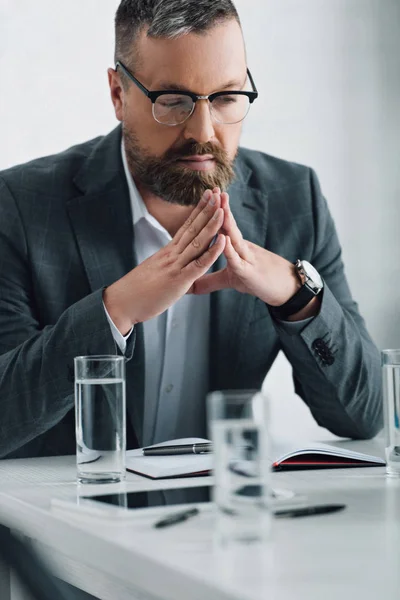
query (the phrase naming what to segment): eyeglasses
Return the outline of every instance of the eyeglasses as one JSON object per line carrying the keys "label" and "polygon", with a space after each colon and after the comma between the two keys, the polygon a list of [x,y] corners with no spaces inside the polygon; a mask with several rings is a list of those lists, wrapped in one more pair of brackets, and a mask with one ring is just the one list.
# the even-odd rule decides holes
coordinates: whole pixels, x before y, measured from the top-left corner
{"label": "eyeglasses", "polygon": [[251,105],[259,95],[250,72],[247,68],[247,74],[252,86],[252,91],[223,91],[214,93],[207,96],[192,93],[173,90],[150,91],[134,77],[134,76],[120,61],[116,61],[116,69],[120,68],[129,78],[152,102],[152,113],[154,118],[158,123],[169,126],[175,126],[183,123],[193,114],[197,100],[208,100],[212,117],[220,124],[234,124],[243,120],[247,115]]}

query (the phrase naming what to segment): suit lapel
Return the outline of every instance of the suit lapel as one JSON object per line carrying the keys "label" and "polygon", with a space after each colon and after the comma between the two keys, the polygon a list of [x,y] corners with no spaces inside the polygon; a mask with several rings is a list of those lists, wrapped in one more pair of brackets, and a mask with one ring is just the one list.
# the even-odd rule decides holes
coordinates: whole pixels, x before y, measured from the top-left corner
{"label": "suit lapel", "polygon": [[95,192],[86,194],[69,202],[68,211],[91,290],[94,291],[102,287],[109,285],[127,273],[134,266],[133,247],[133,230],[131,210],[129,204],[129,197],[123,181],[117,180],[112,188],[104,191]]}
{"label": "suit lapel", "polygon": [[[92,291],[111,284],[123,276],[137,265],[134,249],[133,221],[128,188],[121,158],[121,132],[118,128],[99,142],[74,180],[81,194],[69,201],[67,208],[86,274]],[[144,347],[142,325],[137,325],[133,359],[126,364],[127,378],[127,402],[128,414],[140,443],[142,433],[144,386]]]}
{"label": "suit lapel", "polygon": [[[210,376],[211,389],[226,389],[240,383],[240,366],[242,354],[246,351],[245,340],[253,312],[255,300],[254,296],[227,289],[216,292],[211,295]],[[251,187],[247,183],[252,172],[238,159],[236,165],[236,180],[230,187],[229,191],[231,209],[239,228],[245,239],[263,247],[266,247],[266,237],[268,213],[267,195]],[[223,255],[217,262],[213,270],[219,270],[227,264]]]}
{"label": "suit lapel", "polygon": [[119,128],[99,142],[73,181],[82,193],[68,202],[68,211],[91,290],[94,291],[113,282],[124,275],[134,266],[133,245],[133,226],[128,187],[123,169],[120,144],[121,140]]}

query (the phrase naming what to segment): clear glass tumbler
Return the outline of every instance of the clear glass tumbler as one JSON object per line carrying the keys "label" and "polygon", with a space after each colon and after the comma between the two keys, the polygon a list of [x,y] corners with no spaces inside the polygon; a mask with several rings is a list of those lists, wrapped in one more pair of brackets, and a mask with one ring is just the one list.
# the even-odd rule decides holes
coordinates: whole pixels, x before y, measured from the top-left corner
{"label": "clear glass tumbler", "polygon": [[381,351],[382,365],[383,387],[383,403],[386,444],[386,460],[387,464],[386,469],[387,474],[394,477],[400,477],[400,350],[394,349],[390,349]]}
{"label": "clear glass tumbler", "polygon": [[120,356],[79,356],[74,359],[75,367],[75,404],[77,455],[77,478],[80,483],[106,483],[122,481],[125,477],[126,425],[125,364],[125,358]]}
{"label": "clear glass tumbler", "polygon": [[214,468],[215,484],[213,497],[217,511],[216,534],[217,543],[227,545],[233,542],[242,542],[265,541],[269,537],[271,521],[270,514],[270,475],[271,469],[268,448],[269,444],[267,407],[267,398],[257,390],[235,390],[231,391],[216,391],[208,394],[207,400],[208,422],[214,453]]}

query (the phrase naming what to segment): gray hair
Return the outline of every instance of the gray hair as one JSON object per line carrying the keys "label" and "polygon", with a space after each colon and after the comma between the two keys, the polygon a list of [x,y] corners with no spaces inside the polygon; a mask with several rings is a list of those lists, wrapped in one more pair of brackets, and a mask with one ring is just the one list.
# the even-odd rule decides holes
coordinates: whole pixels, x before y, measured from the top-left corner
{"label": "gray hair", "polygon": [[232,0],[122,0],[117,10],[115,18],[115,61],[119,60],[128,62],[135,58],[134,43],[138,35],[143,28],[147,27],[147,36],[155,38],[176,38],[193,32],[201,33],[206,31],[215,25],[230,19],[235,19],[240,24],[239,16]]}

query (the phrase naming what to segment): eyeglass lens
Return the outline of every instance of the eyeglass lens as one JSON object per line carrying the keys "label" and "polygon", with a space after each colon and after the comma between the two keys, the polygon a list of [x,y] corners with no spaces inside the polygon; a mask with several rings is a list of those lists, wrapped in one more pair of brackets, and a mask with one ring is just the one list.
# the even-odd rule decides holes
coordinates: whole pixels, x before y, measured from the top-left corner
{"label": "eyeglass lens", "polygon": [[[195,104],[190,96],[175,94],[165,94],[158,97],[153,106],[153,114],[155,119],[162,124],[175,125],[183,123],[193,112]],[[215,97],[210,105],[211,113],[216,121],[225,124],[233,124],[239,122],[244,119],[249,110],[250,104],[248,96],[239,94],[231,94]]]}

